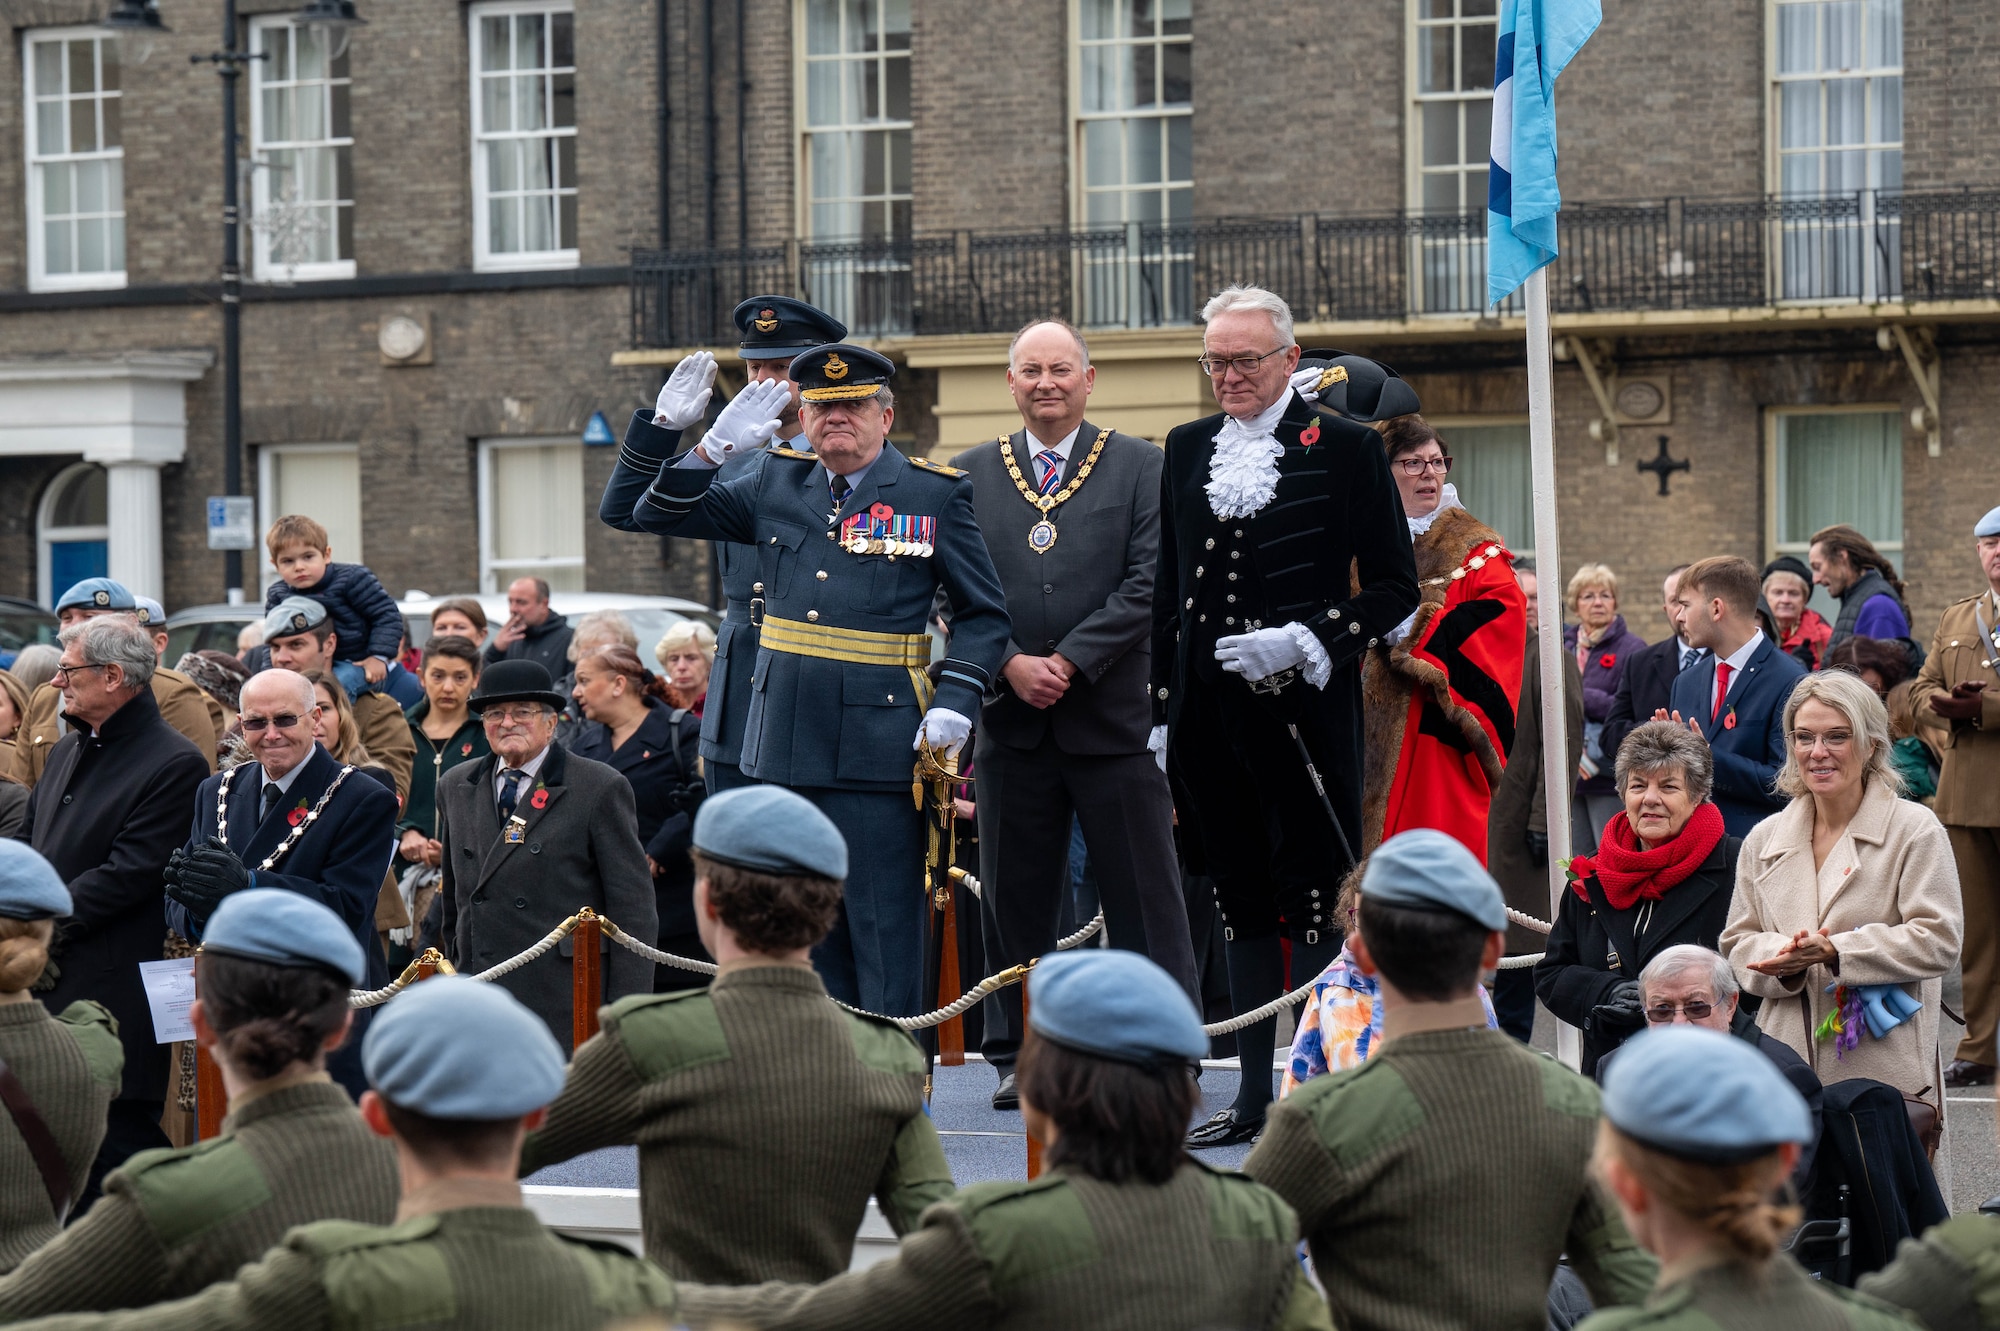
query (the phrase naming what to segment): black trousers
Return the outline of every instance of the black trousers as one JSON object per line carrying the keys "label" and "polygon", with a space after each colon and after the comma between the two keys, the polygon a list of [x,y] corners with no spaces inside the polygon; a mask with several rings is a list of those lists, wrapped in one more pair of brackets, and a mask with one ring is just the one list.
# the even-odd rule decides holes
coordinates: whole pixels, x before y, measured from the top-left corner
{"label": "black trousers", "polygon": [[[1167,782],[1152,754],[1084,755],[1064,753],[1049,734],[1033,750],[980,740],[976,749],[975,785],[980,831],[981,924],[988,974],[1053,951],[1062,905],[1071,887],[1067,867],[1072,815],[1080,823],[1098,885],[1109,945],[1145,954],[1173,976],[1194,1000],[1198,984],[1172,831],[1172,801]],[[987,1000],[982,1055],[1004,1071],[1012,1065],[1020,1045],[1022,1024],[1019,989],[1011,986]]]}

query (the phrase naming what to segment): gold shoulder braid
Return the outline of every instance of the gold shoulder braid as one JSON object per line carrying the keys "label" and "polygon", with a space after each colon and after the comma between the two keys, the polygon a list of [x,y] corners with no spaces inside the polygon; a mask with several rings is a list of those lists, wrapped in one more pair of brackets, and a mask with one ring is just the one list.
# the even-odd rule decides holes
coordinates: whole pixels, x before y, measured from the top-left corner
{"label": "gold shoulder braid", "polygon": [[1010,436],[1003,435],[998,440],[1003,463],[1021,495],[1043,515],[1032,527],[1028,535],[1028,547],[1037,554],[1044,554],[1056,544],[1059,534],[1049,515],[1051,511],[1072,497],[1086,480],[1112,431],[1110,427],[1100,432],[1077,473],[1067,485],[1053,495],[1039,495],[1027,482],[1013,454]]}
{"label": "gold shoulder braid", "polygon": [[[351,765],[344,765],[310,811],[294,826],[287,837],[257,867],[258,871],[270,871],[284,857],[312,823],[316,821],[334,794],[349,775],[357,769]],[[235,773],[254,764],[246,763],[223,773],[218,789],[217,815],[218,819],[217,840],[227,850],[227,797]]]}

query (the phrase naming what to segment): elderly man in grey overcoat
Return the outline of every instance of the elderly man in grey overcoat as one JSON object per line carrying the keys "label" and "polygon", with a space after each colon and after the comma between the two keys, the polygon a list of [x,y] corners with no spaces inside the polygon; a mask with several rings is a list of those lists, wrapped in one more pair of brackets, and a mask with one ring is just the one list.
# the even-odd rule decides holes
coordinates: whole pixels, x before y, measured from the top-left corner
{"label": "elderly man in grey overcoat", "polygon": [[[477,974],[525,951],[578,909],[588,906],[637,939],[651,943],[657,934],[657,910],[643,845],[638,838],[634,794],[623,775],[607,765],[570,754],[552,737],[562,700],[541,663],[516,659],[487,667],[468,703],[481,719],[492,755],[448,770],[438,785],[438,838],[442,843],[442,941],[446,955],[462,973]],[[497,981],[542,1017],[565,1051],[573,1038],[572,939]],[[601,1000],[607,1004],[627,995],[652,992],[653,962],[607,943]]]}
{"label": "elderly man in grey overcoat", "polygon": [[[955,460],[973,479],[974,511],[1004,591],[1012,632],[979,728],[974,767],[980,825],[981,925],[989,974],[1054,950],[1073,818],[1078,819],[1100,892],[1110,945],[1147,954],[1194,995],[1197,981],[1172,832],[1172,798],[1163,767],[1149,750],[1152,598],[1159,552],[1162,454],[1154,444],[1084,420],[1094,376],[1083,337],[1067,323],[1051,320],[1028,324],[1010,346],[1008,383],[1025,428],[966,451]],[[989,999],[981,1052],[1001,1078],[992,1101],[1001,1110],[1018,1107],[1012,1071],[1022,1036],[1021,998],[1011,988]]]}

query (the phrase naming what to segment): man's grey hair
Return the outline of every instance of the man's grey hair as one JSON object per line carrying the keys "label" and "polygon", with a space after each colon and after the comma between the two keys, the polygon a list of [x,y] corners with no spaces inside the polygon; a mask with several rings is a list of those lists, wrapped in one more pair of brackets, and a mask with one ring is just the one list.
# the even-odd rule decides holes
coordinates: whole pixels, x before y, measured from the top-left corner
{"label": "man's grey hair", "polygon": [[59,663],[60,650],[48,643],[34,643],[20,649],[9,671],[21,683],[30,696],[41,684],[49,682]]}
{"label": "man's grey hair", "polygon": [[1075,343],[1079,358],[1079,369],[1087,369],[1090,364],[1090,354],[1084,337],[1078,329],[1065,320],[1051,317],[1032,321],[1021,328],[1010,342],[1008,354],[1008,369],[1013,370],[1016,364],[1018,345],[1028,332],[1046,326],[1052,326],[1066,333]]}
{"label": "man's grey hair", "polygon": [[1642,997],[1655,985],[1692,970],[1705,970],[1711,984],[1716,1005],[1727,1006],[1739,993],[1740,987],[1732,967],[1726,958],[1712,949],[1693,944],[1680,944],[1662,950],[1642,970],[1638,978]]}
{"label": "man's grey hair", "polygon": [[1238,311],[1257,311],[1266,314],[1271,320],[1282,348],[1296,344],[1293,315],[1287,302],[1275,293],[1255,285],[1239,284],[1226,287],[1209,300],[1201,312],[1201,319],[1206,325],[1221,314]]}
{"label": "man's grey hair", "polygon": [[1614,777],[1618,796],[1622,798],[1632,775],[1647,775],[1677,767],[1682,770],[1691,800],[1697,804],[1707,800],[1713,787],[1714,771],[1713,753],[1707,741],[1685,726],[1669,721],[1650,721],[1634,728],[1621,743],[1615,758]]}
{"label": "man's grey hair", "polygon": [[157,650],[152,633],[125,616],[95,616],[62,630],[59,636],[65,646],[76,645],[89,665],[118,665],[123,672],[124,687],[135,692],[149,686],[157,665]]}

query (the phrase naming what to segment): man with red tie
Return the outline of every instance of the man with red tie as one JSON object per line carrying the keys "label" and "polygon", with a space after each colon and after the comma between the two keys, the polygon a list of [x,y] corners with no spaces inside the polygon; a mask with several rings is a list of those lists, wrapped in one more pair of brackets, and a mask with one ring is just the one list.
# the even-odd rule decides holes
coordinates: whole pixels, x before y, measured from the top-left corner
{"label": "man with red tie", "polygon": [[1712,798],[1723,814],[1727,834],[1740,837],[1788,802],[1773,786],[1787,754],[1782,715],[1793,686],[1807,672],[1763,633],[1755,617],[1761,582],[1756,567],[1734,556],[1706,558],[1685,570],[1674,589],[1687,644],[1710,653],[1676,677],[1671,695],[1673,719],[1689,723],[1709,740],[1716,761]]}

